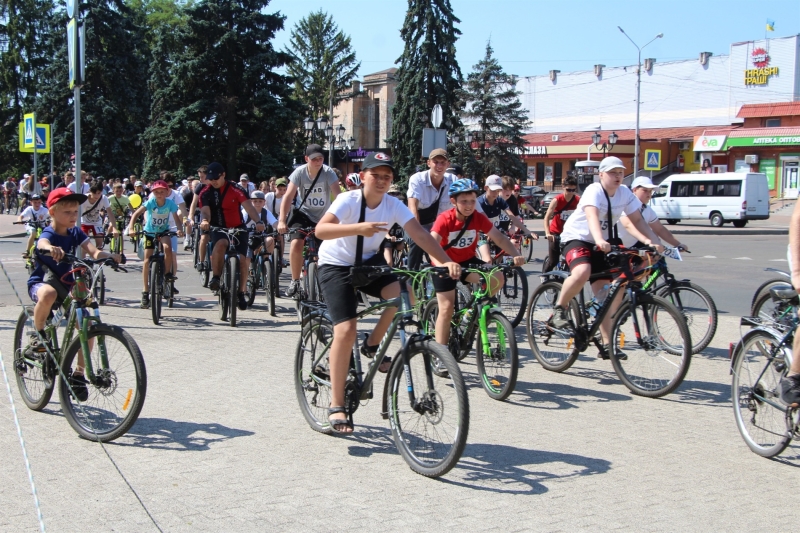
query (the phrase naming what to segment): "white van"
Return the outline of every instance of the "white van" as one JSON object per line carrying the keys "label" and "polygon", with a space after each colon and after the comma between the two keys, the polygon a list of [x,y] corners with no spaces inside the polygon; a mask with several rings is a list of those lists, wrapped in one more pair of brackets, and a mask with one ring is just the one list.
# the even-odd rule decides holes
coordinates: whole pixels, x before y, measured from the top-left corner
{"label": "white van", "polygon": [[708,219],[713,227],[719,227],[728,222],[739,228],[744,227],[748,220],[763,220],[769,218],[769,193],[766,175],[761,173],[738,173],[729,172],[714,174],[675,174],[666,178],[654,193],[650,204],[658,216],[671,224],[688,219]]}

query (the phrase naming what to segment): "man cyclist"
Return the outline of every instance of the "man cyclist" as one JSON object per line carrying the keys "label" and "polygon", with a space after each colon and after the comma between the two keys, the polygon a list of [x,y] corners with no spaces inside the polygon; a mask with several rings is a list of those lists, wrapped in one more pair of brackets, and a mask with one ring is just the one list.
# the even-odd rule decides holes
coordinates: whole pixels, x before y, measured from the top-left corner
{"label": "man cyclist", "polygon": [[[316,226],[333,201],[340,193],[338,177],[331,167],[324,165],[324,153],[322,147],[316,144],[311,144],[306,149],[305,156],[306,164],[295,169],[290,176],[286,193],[281,202],[278,220],[278,231],[283,234],[288,232],[288,228],[306,228]],[[295,296],[300,286],[300,277],[303,260],[304,236],[295,231],[291,236],[290,252],[291,282],[286,291],[287,298]],[[300,207],[295,209],[289,220],[289,211],[296,194],[300,193]]]}
{"label": "man cyclist", "polygon": [[[620,158],[611,156],[602,160],[599,169],[601,182],[588,185],[574,212],[566,222],[561,236],[565,258],[571,274],[564,282],[549,324],[556,329],[566,329],[570,324],[565,309],[568,302],[580,292],[592,273],[598,273],[609,269],[603,254],[610,251],[612,243],[619,244],[619,240],[612,237],[614,225],[625,211],[632,223],[631,234],[646,245],[657,243],[657,248],[662,251],[659,241],[644,221],[641,214],[641,201],[626,187],[621,187],[625,168]],[[616,311],[623,293],[619,291],[600,327],[602,342],[599,358],[608,359],[610,348],[610,334],[611,318]],[[592,290],[596,296],[610,279],[595,280],[592,284]]]}
{"label": "man cyclist", "polygon": [[549,270],[554,269],[558,264],[560,257],[561,241],[560,236],[563,231],[565,221],[566,221],[576,208],[580,200],[580,196],[576,194],[577,190],[577,178],[570,176],[564,179],[564,190],[552,200],[544,217],[543,222],[546,237],[548,241],[549,249]]}
{"label": "man cyclist", "polygon": [[[800,407],[800,331],[795,331],[792,351],[793,355],[791,365],[787,376],[780,381],[780,393],[782,401],[791,407]],[[800,291],[800,202],[797,202],[792,213],[790,225],[788,254],[790,262],[791,282],[795,290]]]}
{"label": "man cyclist", "polygon": [[[201,211],[201,231],[209,231],[211,225],[223,228],[236,228],[244,230],[234,244],[240,260],[240,280],[246,280],[248,273],[247,249],[248,243],[245,225],[241,210],[243,208],[252,220],[258,220],[255,226],[256,231],[263,232],[266,226],[260,221],[260,213],[255,209],[246,192],[240,185],[226,179],[225,169],[220,163],[214,162],[207,166],[207,174],[208,184],[200,191],[199,204]],[[219,290],[224,258],[228,245],[228,235],[216,231],[212,236],[212,253],[211,260],[212,276],[208,287],[215,292]],[[239,310],[247,310],[247,301],[243,291],[245,285],[242,281],[238,295],[237,306]]]}

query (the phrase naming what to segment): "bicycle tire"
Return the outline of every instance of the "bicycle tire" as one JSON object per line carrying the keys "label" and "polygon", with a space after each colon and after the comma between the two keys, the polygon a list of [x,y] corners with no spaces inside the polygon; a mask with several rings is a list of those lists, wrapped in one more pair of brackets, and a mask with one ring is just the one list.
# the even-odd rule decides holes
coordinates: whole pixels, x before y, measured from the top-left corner
{"label": "bicycle tire", "polygon": [[[388,376],[388,413],[395,444],[403,458],[413,471],[427,477],[435,478],[445,474],[457,464],[466,444],[469,428],[469,403],[463,377],[457,362],[445,348],[431,339],[413,337],[406,347],[409,361],[408,375],[401,352],[397,353]],[[446,375],[437,375],[430,371],[434,358],[446,368]],[[418,405],[414,406],[409,405],[408,389],[413,386]],[[429,388],[428,379],[434,384]]]}
{"label": "bicycle tire", "polygon": [[763,457],[771,458],[781,454],[791,442],[792,434],[787,430],[785,410],[780,410],[764,400],[769,399],[779,403],[779,383],[786,370],[786,359],[778,360],[789,347],[783,347],[774,360],[770,362],[773,348],[779,344],[782,339],[763,330],[751,330],[745,334],[735,348],[731,365],[732,377],[732,400],[737,427],[744,441],[753,452]]}
{"label": "bicycle tire", "polygon": [[239,268],[239,261],[238,256],[232,256],[228,258],[228,266],[229,282],[228,286],[229,308],[229,325],[232,327],[236,327],[238,305],[239,279],[240,275]]}
{"label": "bicycle tire", "polygon": [[149,268],[150,269],[149,280],[150,303],[152,320],[155,325],[159,325],[159,321],[161,316],[161,306],[162,304],[160,290],[159,291],[161,280],[161,266],[159,262],[151,257]]}
{"label": "bicycle tire", "polygon": [[[789,328],[793,327],[794,319],[794,311],[793,307],[789,302],[783,301],[774,301],[768,289],[766,292],[762,292],[754,307],[755,314],[753,316],[759,318],[763,324],[768,325],[775,324]],[[790,288],[787,284],[785,288]]]}
{"label": "bicycle tire", "polygon": [[520,255],[526,259],[526,262],[530,262],[532,255],[532,239],[522,235],[520,243]]}
{"label": "bicycle tire", "polygon": [[165,288],[167,292],[166,298],[167,300],[167,304],[168,308],[173,308],[174,304],[174,280],[166,281],[165,279]]}
{"label": "bicycle tire", "polygon": [[[682,313],[665,299],[651,294],[638,294],[635,308],[640,328],[639,335],[636,335],[631,317],[632,309],[629,301],[624,301],[616,312],[612,328],[613,349],[609,355],[615,371],[622,382],[633,394],[654,398],[665,396],[679,387],[688,371],[691,362],[692,348],[690,333]],[[625,354],[625,359],[620,358],[619,354]]]}
{"label": "bicycle tire", "polygon": [[[483,353],[482,331],[478,331],[476,350],[477,369],[484,389],[491,399],[500,401],[504,400],[514,391],[517,379],[519,360],[519,356],[513,327],[508,319],[499,310],[493,309],[488,311],[486,320],[487,332],[490,348],[490,353]],[[493,330],[496,334],[496,338],[493,338]]]}
{"label": "bicycle tire", "polygon": [[269,312],[272,317],[276,317],[275,302],[275,296],[274,285],[275,279],[274,268],[272,262],[268,260],[265,260],[262,267],[264,270],[263,278],[265,281],[265,295],[267,299],[267,303],[269,308]]}
{"label": "bicycle tire", "polygon": [[276,242],[272,254],[273,273],[273,278],[274,282],[272,286],[275,297],[280,297],[280,285],[279,281],[280,275],[284,269],[282,264],[283,258],[280,252],[280,247],[278,242]]}
{"label": "bicycle tire", "polygon": [[[526,329],[529,345],[534,356],[541,366],[547,370],[560,373],[571,367],[577,359],[580,353],[575,345],[575,339],[573,330],[555,330],[548,325],[562,287],[561,281],[547,281],[539,286],[533,294],[529,303],[527,312]],[[567,316],[571,318],[574,325],[579,314],[579,307],[575,299],[571,299],[569,306]]]}
{"label": "bicycle tire", "polygon": [[498,302],[503,313],[510,321],[515,328],[520,324],[525,314],[528,301],[528,285],[526,273],[521,267],[516,267],[511,270],[511,275],[505,277],[504,283],[501,289],[496,295]]}
{"label": "bicycle tire", "polygon": [[245,287],[245,292],[247,299],[247,303],[248,307],[252,306],[255,300],[257,290],[259,286],[259,279],[261,279],[261,275],[260,271],[262,266],[255,257],[251,262]]}
{"label": "bicycle tire", "polygon": [[99,305],[105,305],[105,276],[102,272],[96,280],[95,285],[97,286],[95,289],[95,299]]}
{"label": "bicycle tire", "polygon": [[303,326],[296,350],[295,357],[295,390],[302,414],[313,430],[327,435],[333,432],[328,419],[328,411],[331,401],[331,394],[328,375],[323,373],[326,369],[327,359],[323,360],[316,371],[312,366],[318,355],[333,339],[333,326],[329,319],[322,312],[315,312],[308,316]]}
{"label": "bicycle tire", "polygon": [[[59,388],[62,411],[69,424],[82,438],[109,442],[125,434],[137,420],[145,400],[147,384],[146,368],[140,349],[130,334],[119,327],[106,324],[97,324],[88,331],[88,338],[92,347],[90,355],[96,378],[87,384],[89,395],[81,410],[75,402],[64,379],[59,379]],[[73,362],[81,350],[80,339],[76,337],[66,350],[62,364],[64,375],[71,377]],[[110,368],[102,369],[102,357],[106,357]],[[104,348],[102,356],[99,347],[102,342]],[[110,339],[117,341],[113,344]]]}
{"label": "bicycle tire", "polygon": [[750,308],[751,310],[751,316],[759,316],[755,309],[756,302],[763,293],[768,293],[771,288],[778,285],[785,285],[791,288],[791,280],[787,277],[776,277],[763,282],[756,290],[753,295]]}
{"label": "bicycle tire", "polygon": [[[462,361],[470,352],[473,346],[465,346],[464,337],[464,329],[460,323],[454,324],[451,318],[450,329],[447,348],[456,361]],[[424,332],[435,339],[436,320],[438,316],[438,300],[434,297],[424,306],[421,316],[421,322]]]}
{"label": "bicycle tire", "polygon": [[196,270],[199,263],[200,253],[200,234],[199,225],[195,224],[192,233],[193,246],[192,249],[193,263]]}
{"label": "bicycle tire", "polygon": [[711,342],[715,334],[718,324],[718,312],[714,301],[707,291],[693,282],[679,281],[671,285],[667,285],[657,291],[657,295],[672,303],[683,315],[688,326],[693,344],[692,353],[697,354],[703,351]]}
{"label": "bicycle tire", "polygon": [[321,301],[318,289],[317,270],[317,263],[311,260],[308,265],[308,270],[307,275],[305,278],[306,289],[309,300],[314,301]]}
{"label": "bicycle tire", "polygon": [[23,352],[27,345],[28,334],[34,331],[32,318],[33,314],[33,307],[27,307],[30,317],[30,320],[23,310],[17,320],[14,335],[14,372],[18,388],[23,401],[28,408],[35,411],[41,411],[49,403],[55,387],[56,369],[49,354],[36,354],[26,358]]}
{"label": "bicycle tire", "polygon": [[17,215],[19,210],[19,199],[15,196],[9,203],[9,211],[13,211],[9,214]]}

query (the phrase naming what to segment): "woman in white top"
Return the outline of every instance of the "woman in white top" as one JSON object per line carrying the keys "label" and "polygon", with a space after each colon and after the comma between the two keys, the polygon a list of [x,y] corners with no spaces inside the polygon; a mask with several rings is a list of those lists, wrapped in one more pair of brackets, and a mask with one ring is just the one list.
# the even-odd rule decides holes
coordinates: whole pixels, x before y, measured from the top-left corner
{"label": "woman in white top", "polygon": [[[349,277],[350,267],[355,266],[358,237],[363,237],[362,261],[365,266],[385,266],[386,262],[379,249],[388,229],[397,223],[434,259],[449,269],[451,277],[457,279],[460,274],[460,265],[452,262],[441,247],[428,232],[423,229],[409,210],[400,200],[387,194],[395,174],[392,160],[386,154],[378,153],[368,155],[363,164],[360,175],[364,189],[339,194],[316,226],[316,237],[323,240],[319,250],[318,279],[335,329],[329,357],[331,385],[331,405],[329,417],[333,431],[337,433],[351,433],[353,429],[352,421],[344,406],[344,390],[352,350],[357,334],[357,296]],[[361,346],[361,353],[367,357],[374,357],[381,339],[387,330],[397,310],[393,307],[385,309],[373,330]],[[386,275],[359,289],[367,294],[387,300],[395,298],[401,293],[399,283],[395,275]],[[362,201],[366,201],[364,222],[359,223]],[[388,371],[390,360],[380,362],[382,372]]]}

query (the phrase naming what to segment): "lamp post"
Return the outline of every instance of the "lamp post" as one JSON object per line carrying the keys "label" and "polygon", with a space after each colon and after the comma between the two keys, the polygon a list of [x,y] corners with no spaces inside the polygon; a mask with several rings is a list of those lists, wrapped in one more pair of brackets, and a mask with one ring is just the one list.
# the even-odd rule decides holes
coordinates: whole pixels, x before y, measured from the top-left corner
{"label": "lamp post", "polygon": [[663,37],[663,33],[660,33],[642,47],[639,47],[625,31],[619,26],[618,27],[619,31],[624,34],[637,49],[638,53],[637,66],[637,86],[636,109],[635,143],[634,164],[634,170],[633,175],[635,179],[638,172],[639,144],[640,118],[640,97],[641,75],[641,51],[647,46],[656,40]]}
{"label": "lamp post", "polygon": [[592,136],[592,141],[595,147],[598,151],[602,149],[604,157],[606,156],[606,153],[612,151],[618,140],[618,135],[613,131],[608,137],[607,142],[602,142],[602,137],[600,132],[595,132]]}
{"label": "lamp post", "polygon": [[[459,159],[459,166],[463,166],[463,145],[460,141],[462,140],[461,136],[457,133],[451,134],[451,142],[456,145],[458,149]],[[473,133],[468,130],[464,132],[463,142],[466,143],[471,148],[472,138],[473,140]]]}

